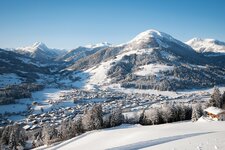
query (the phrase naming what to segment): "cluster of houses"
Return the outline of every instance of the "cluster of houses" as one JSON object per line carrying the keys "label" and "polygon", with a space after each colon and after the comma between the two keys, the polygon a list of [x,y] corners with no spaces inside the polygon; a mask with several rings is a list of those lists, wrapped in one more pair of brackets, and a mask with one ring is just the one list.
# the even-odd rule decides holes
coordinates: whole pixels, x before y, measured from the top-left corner
{"label": "cluster of houses", "polygon": [[22,127],[26,130],[33,130],[39,128],[45,124],[47,123],[48,124],[51,126],[56,126],[60,125],[63,119],[70,119],[74,118],[77,113],[78,113],[75,108],[69,107],[61,107],[61,108],[47,112],[39,114],[33,114],[29,115],[26,119],[21,121],[20,123],[24,124],[24,127]]}
{"label": "cluster of houses", "polygon": [[[87,91],[76,89],[66,92],[62,92],[59,98],[53,102],[52,100],[47,100],[48,103],[52,105],[52,109],[48,110],[49,111],[44,110],[39,113],[29,112],[31,113],[25,117],[27,118],[18,122],[24,125],[24,130],[33,130],[42,127],[46,122],[47,124],[57,126],[61,124],[62,120],[67,119],[72,119],[78,114],[82,114],[86,108],[93,106],[96,103],[101,103],[102,105],[103,113],[107,114],[112,110],[116,108],[122,108],[123,113],[136,112],[144,109],[154,104],[159,104],[163,102],[174,101],[184,98],[188,98],[187,96],[174,98],[166,96],[160,95],[151,94],[135,93],[125,93],[119,92],[99,91],[98,92],[92,91]],[[217,108],[212,108],[210,107],[205,110],[208,114],[208,116],[215,120],[225,120],[225,110]],[[71,106],[67,107],[60,105],[60,107],[54,107],[54,105],[58,105],[58,103],[66,101],[71,101],[73,102]],[[4,125],[14,123],[6,118],[4,120],[0,118]],[[0,124],[1,126],[1,121]]]}

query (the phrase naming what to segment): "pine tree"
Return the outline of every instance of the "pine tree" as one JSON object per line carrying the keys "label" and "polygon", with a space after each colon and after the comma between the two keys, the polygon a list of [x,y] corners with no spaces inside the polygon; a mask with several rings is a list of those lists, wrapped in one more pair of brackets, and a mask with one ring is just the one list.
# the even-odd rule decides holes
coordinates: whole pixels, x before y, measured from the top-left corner
{"label": "pine tree", "polygon": [[140,113],[139,124],[143,125],[147,125],[145,123],[145,108],[141,114]]}
{"label": "pine tree", "polygon": [[202,115],[201,105],[200,104],[196,104],[192,106],[192,122],[194,122],[198,120]]}
{"label": "pine tree", "polygon": [[178,108],[180,108],[179,111],[179,121],[181,121],[185,120],[186,116],[186,108],[184,104],[180,104],[182,105]]}
{"label": "pine tree", "polygon": [[66,140],[71,138],[75,136],[74,133],[72,121],[71,119],[67,120],[63,120],[61,124],[58,133],[59,131],[58,136],[59,136],[61,140]]}
{"label": "pine tree", "polygon": [[11,150],[16,150],[17,148],[17,140],[18,140],[16,136],[18,136],[13,132],[15,131],[12,131],[9,138],[9,144],[8,145]]}
{"label": "pine tree", "polygon": [[221,101],[222,103],[222,109],[225,103],[225,90],[222,95]]}
{"label": "pine tree", "polygon": [[9,141],[10,134],[12,129],[12,126],[6,126],[3,131],[1,138],[1,143],[0,141],[1,145],[8,145]]}
{"label": "pine tree", "polygon": [[116,109],[115,109],[111,112],[110,125],[112,127],[114,127],[122,124],[123,122],[123,120],[122,109],[120,108]]}
{"label": "pine tree", "polygon": [[86,110],[84,113],[83,120],[82,118],[82,123],[84,127],[84,130],[88,131],[96,129],[94,128],[93,119],[94,121],[93,115],[91,111],[92,110]]}
{"label": "pine tree", "polygon": [[103,114],[102,110],[102,106],[100,104],[98,105],[94,105],[92,109],[92,112],[94,120],[93,122],[94,124],[94,128],[97,129],[101,129],[103,125],[103,119],[102,118]]}
{"label": "pine tree", "polygon": [[167,123],[173,121],[174,117],[174,114],[171,106],[167,105],[163,106],[162,109],[161,116],[164,122]]}
{"label": "pine tree", "polygon": [[82,118],[80,117],[79,117],[75,119],[73,125],[73,129],[75,132],[74,131],[75,135],[74,133],[75,136],[82,134],[84,131],[82,122]]}
{"label": "pine tree", "polygon": [[42,131],[42,136],[44,137],[42,137],[45,144],[49,145],[50,144],[58,140],[58,132],[55,127],[56,126],[53,126],[45,125]]}
{"label": "pine tree", "polygon": [[95,105],[90,109],[85,111],[85,113],[82,120],[82,124],[84,125],[84,129],[88,131],[97,129],[101,129],[103,125],[102,113],[102,109],[101,105]]}
{"label": "pine tree", "polygon": [[159,115],[160,115],[157,109],[156,108],[152,108],[147,112],[146,113],[146,118],[148,118],[151,122],[152,125],[159,124],[159,118],[160,120]]}
{"label": "pine tree", "polygon": [[215,87],[213,92],[209,101],[209,105],[212,106],[222,108],[221,94],[218,88],[216,87]]}
{"label": "pine tree", "polygon": [[10,149],[17,149],[17,146],[23,147],[25,144],[26,137],[25,134],[24,130],[20,125],[16,124],[15,125],[11,125],[4,128],[4,130],[2,134],[1,141],[0,143],[3,145],[8,145]]}

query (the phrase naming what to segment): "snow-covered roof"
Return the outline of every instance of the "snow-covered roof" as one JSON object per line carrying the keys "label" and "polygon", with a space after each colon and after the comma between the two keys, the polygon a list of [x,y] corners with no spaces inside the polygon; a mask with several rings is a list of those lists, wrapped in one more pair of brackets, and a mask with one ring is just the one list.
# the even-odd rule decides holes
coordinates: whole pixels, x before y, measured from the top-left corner
{"label": "snow-covered roof", "polygon": [[225,110],[223,109],[221,109],[217,107],[208,107],[208,108],[203,111],[205,111],[209,113],[211,113],[215,115],[217,115],[221,113],[225,112]]}
{"label": "snow-covered roof", "polygon": [[30,125],[26,125],[22,128],[26,130],[27,130],[31,128],[31,126]]}

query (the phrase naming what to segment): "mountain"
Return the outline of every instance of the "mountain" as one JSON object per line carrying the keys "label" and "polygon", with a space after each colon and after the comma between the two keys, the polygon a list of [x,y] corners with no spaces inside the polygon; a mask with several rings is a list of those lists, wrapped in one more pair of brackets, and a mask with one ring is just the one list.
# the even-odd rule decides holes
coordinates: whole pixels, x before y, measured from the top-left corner
{"label": "mountain", "polygon": [[[13,51],[8,51],[2,50],[0,59],[0,63],[3,64],[1,68],[2,73],[14,73],[21,77],[26,76],[27,79],[37,80],[40,74],[47,74],[52,84],[57,84],[56,82],[73,86],[82,87],[90,89],[109,88],[116,86],[120,88],[149,89],[164,90],[173,91],[187,89],[212,87],[216,85],[225,84],[225,55],[221,55],[212,57],[208,57],[205,52],[200,52],[195,50],[190,46],[180,41],[165,33],[155,30],[148,30],[139,34],[127,43],[114,46],[106,42],[98,44],[79,47],[71,50],[64,54],[64,52],[56,49],[50,49],[45,44],[38,42],[31,46],[27,47],[19,48]],[[214,41],[213,43],[222,47],[222,42]],[[210,45],[204,44],[207,50],[210,48]],[[31,74],[32,71],[32,75],[28,77],[27,75]]]}
{"label": "mountain", "polygon": [[225,70],[224,65],[218,65],[213,59],[209,59],[200,53],[197,52],[189,46],[182,42],[165,33],[154,30],[148,30],[139,34],[133,39],[125,44],[117,46],[108,47],[98,51],[97,52],[75,62],[74,64],[67,68],[67,70],[79,71],[83,72],[83,74],[78,73],[83,81],[84,73],[88,78],[85,80],[86,87],[91,88],[96,87],[100,88],[104,86],[109,87],[113,84],[119,85],[125,88],[150,89],[165,90],[175,90],[193,88],[211,87],[217,84],[225,84]]}
{"label": "mountain", "polygon": [[202,53],[206,56],[212,56],[225,55],[225,42],[219,41],[220,40],[210,39],[206,39],[194,38],[190,40],[185,43],[191,46],[191,47],[197,51],[197,52]]}
{"label": "mountain", "polygon": [[102,43],[95,44],[93,45],[81,46],[75,49],[73,49],[69,51],[65,54],[60,57],[59,56],[56,60],[60,61],[64,61],[68,63],[69,64],[71,64],[79,60],[80,59],[81,59],[97,52],[98,51],[108,47],[112,46],[112,45],[106,42],[104,42]]}
{"label": "mountain", "polygon": [[47,47],[44,43],[40,42],[37,42],[32,45],[33,46],[22,47],[14,49],[15,52],[31,57],[39,60],[46,60],[53,59],[59,56],[59,55],[63,55],[66,51],[67,50],[52,49]]}
{"label": "mountain", "polygon": [[20,83],[25,82],[35,82],[42,77],[42,75],[50,74],[50,68],[45,66],[41,66],[43,65],[35,59],[25,56],[21,54],[16,53],[12,51],[8,51],[6,50],[0,49],[0,65],[1,63],[0,70],[0,87],[7,85]]}

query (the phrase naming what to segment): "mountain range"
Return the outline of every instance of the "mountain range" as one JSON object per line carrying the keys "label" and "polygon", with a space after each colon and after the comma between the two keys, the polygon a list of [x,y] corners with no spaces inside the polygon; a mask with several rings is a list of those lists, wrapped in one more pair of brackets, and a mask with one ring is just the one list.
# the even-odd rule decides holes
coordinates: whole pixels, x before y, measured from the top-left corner
{"label": "mountain range", "polygon": [[[27,79],[23,82],[41,82],[49,85],[49,81],[55,84],[68,82],[76,86],[82,82],[83,88],[89,88],[93,89],[97,88],[108,87],[115,85],[125,88],[168,90],[177,91],[175,90],[211,87],[216,85],[225,84],[225,43],[217,40],[194,38],[185,43],[182,42],[165,33],[154,30],[148,30],[139,34],[130,41],[124,44],[114,46],[106,42],[98,44],[79,47],[68,51],[48,48],[45,44],[38,42],[31,46],[13,49],[9,51],[1,49],[0,52],[1,74],[14,73],[21,77]],[[23,75],[32,73],[32,81],[28,80],[30,76]]]}

